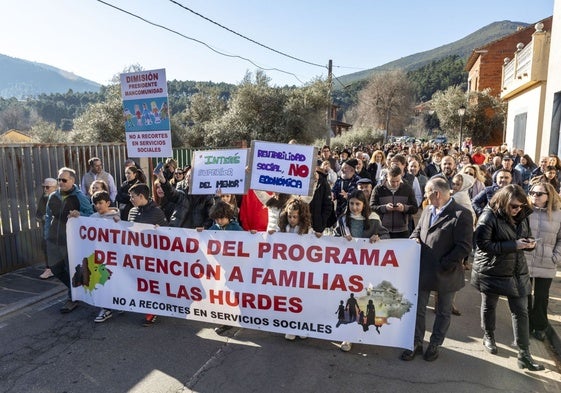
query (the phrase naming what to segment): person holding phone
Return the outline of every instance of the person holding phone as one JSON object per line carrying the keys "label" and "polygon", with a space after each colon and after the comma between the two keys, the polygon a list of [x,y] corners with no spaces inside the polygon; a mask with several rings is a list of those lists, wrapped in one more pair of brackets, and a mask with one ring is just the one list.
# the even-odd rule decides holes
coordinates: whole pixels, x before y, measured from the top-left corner
{"label": "person holding phone", "polygon": [[533,290],[528,297],[529,328],[534,337],[542,342],[545,338],[549,327],[548,316],[549,291],[561,257],[561,198],[552,185],[547,183],[536,183],[531,186],[529,193],[529,201],[535,212],[530,216],[530,227],[536,239],[537,246],[526,258],[529,272],[533,286]]}
{"label": "person holding phone", "polygon": [[513,332],[519,349],[517,363],[519,368],[534,371],[544,370],[544,366],[534,361],[529,351],[528,296],[531,290],[528,268],[525,257],[525,251],[532,251],[536,244],[532,236],[529,220],[532,210],[528,205],[528,199],[521,186],[510,184],[498,190],[484,209],[479,219],[475,232],[476,248],[471,279],[471,284],[481,292],[481,325],[484,331],[483,345],[486,351],[492,354],[497,354],[498,350],[495,340],[496,309],[500,295],[507,297],[512,317]]}
{"label": "person holding phone", "polygon": [[402,169],[396,166],[391,168],[388,172],[386,178],[383,183],[376,186],[371,194],[370,205],[372,211],[379,215],[383,226],[387,228],[391,238],[408,238],[410,234],[409,227],[409,221],[418,210],[418,204],[412,187],[402,180]]}

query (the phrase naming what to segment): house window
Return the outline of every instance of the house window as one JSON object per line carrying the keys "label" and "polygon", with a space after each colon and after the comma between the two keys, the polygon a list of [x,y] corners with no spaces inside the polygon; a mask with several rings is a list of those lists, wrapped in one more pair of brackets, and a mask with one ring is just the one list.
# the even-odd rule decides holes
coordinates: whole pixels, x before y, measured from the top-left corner
{"label": "house window", "polygon": [[516,115],[514,118],[513,146],[513,147],[525,150],[525,139],[527,120],[527,112]]}

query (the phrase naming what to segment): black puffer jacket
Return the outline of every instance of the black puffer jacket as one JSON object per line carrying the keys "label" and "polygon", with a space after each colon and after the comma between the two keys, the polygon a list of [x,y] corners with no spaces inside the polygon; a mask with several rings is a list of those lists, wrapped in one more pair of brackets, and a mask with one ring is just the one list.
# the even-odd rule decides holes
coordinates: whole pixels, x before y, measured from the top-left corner
{"label": "black puffer jacket", "polygon": [[527,263],[523,251],[532,251],[532,249],[516,249],[516,239],[531,237],[531,232],[528,217],[533,211],[528,207],[524,207],[516,217],[514,226],[502,213],[495,213],[488,204],[483,211],[479,219],[475,232],[476,249],[471,278],[471,284],[479,290],[495,286],[493,282],[508,277],[519,277],[521,284],[518,288],[520,297],[527,295],[530,289]]}
{"label": "black puffer jacket", "polygon": [[153,201],[149,201],[146,205],[134,207],[129,211],[128,221],[140,223],[150,224],[162,226],[167,226],[168,223],[163,212]]}
{"label": "black puffer jacket", "polygon": [[213,220],[209,216],[209,211],[214,203],[214,199],[212,195],[192,195],[182,191],[173,188],[167,180],[165,183],[160,183],[166,199],[170,202],[174,204],[174,210],[170,217],[169,224],[172,227],[180,227],[193,229],[199,227],[203,227],[207,230],[213,224]]}

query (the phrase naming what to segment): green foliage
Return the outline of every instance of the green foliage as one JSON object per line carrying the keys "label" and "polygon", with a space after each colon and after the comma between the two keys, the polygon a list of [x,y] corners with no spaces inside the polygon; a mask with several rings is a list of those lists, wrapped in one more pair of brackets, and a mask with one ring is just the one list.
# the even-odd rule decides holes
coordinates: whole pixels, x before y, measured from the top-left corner
{"label": "green foliage", "polygon": [[[440,59],[455,55],[463,59],[467,59],[475,47],[479,48],[498,39],[516,32],[519,27],[525,27],[529,25],[525,23],[506,21],[494,22],[459,40],[430,50],[409,55],[396,60],[374,68],[338,77],[342,85],[347,85],[357,81],[368,79],[374,74],[397,69],[402,69],[408,71],[414,70],[429,64]],[[418,35],[422,38],[422,30]]]}
{"label": "green foliage", "polygon": [[90,105],[82,115],[75,119],[74,126],[74,130],[70,133],[70,137],[73,142],[80,143],[111,142],[124,142],[125,138],[123,119],[123,113],[120,89],[120,85],[114,84],[107,87],[104,92],[105,100],[102,102]]}
{"label": "green foliage", "polygon": [[327,84],[320,80],[315,81],[302,88],[286,87],[270,87],[269,78],[261,71],[256,71],[254,78],[251,72],[247,74],[233,95],[227,111],[220,117],[206,123],[204,141],[205,146],[222,147],[231,146],[245,140],[248,144],[253,140],[261,140],[277,142],[287,142],[292,139],[296,139],[300,143],[309,143],[316,137],[324,132],[326,126],[327,94]]}
{"label": "green foliage", "polygon": [[63,142],[67,140],[67,133],[62,131],[58,130],[55,124],[44,121],[40,121],[33,126],[32,126],[29,132],[32,137],[34,143],[59,143]]}
{"label": "green foliage", "polygon": [[464,71],[465,64],[465,60],[455,55],[434,61],[429,64],[418,69],[407,73],[409,80],[413,82],[415,86],[415,91],[417,100],[424,101],[429,101],[435,92],[441,90],[445,90],[450,86],[458,85],[466,88],[467,78],[467,72]]}
{"label": "green foliage", "polygon": [[458,108],[463,104],[466,108],[466,112],[462,120],[463,134],[466,137],[471,136],[475,145],[486,145],[491,138],[492,133],[502,129],[504,120],[505,110],[505,104],[500,101],[497,97],[490,95],[488,90],[481,92],[471,92],[468,98],[460,86],[453,86],[444,91],[440,91],[434,94],[432,104],[443,130],[443,134],[452,140],[458,140],[460,125],[460,117],[458,113]]}
{"label": "green foliage", "polygon": [[13,129],[24,131],[29,130],[30,126],[38,120],[38,117],[36,111],[23,103],[11,99],[7,100],[0,100],[0,107],[4,107],[0,112],[0,133]]}
{"label": "green foliage", "polygon": [[[332,149],[337,149],[341,150],[346,147],[367,145],[368,144],[374,144],[378,142],[382,142],[384,135],[382,132],[366,128],[362,128],[346,132],[339,136],[331,138],[330,145]],[[326,144],[326,140],[323,138],[314,140],[313,145],[320,147]]]}

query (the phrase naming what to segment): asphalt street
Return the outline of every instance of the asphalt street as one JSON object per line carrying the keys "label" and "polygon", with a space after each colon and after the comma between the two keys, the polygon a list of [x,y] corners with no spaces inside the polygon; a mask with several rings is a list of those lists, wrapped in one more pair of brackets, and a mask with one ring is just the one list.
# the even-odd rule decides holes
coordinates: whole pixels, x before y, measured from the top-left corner
{"label": "asphalt street", "polygon": [[[557,392],[561,391],[561,370],[558,357],[549,339],[544,342],[531,339],[531,350],[535,359],[546,366],[546,371],[534,372],[518,369],[516,363],[517,348],[511,346],[513,336],[506,299],[500,301],[496,334],[499,347],[498,355],[490,355],[483,349],[479,324],[480,296],[469,284],[459,293],[456,300],[463,315],[454,317],[448,336],[436,362],[426,362],[419,356],[410,363],[399,360],[401,349],[378,346],[354,345],[350,353],[340,352],[337,342],[314,339],[286,341],[283,335],[255,330],[233,328],[220,337],[213,331],[214,325],[172,318],[161,318],[153,327],[141,327],[142,315],[131,313],[116,314],[103,324],[93,323],[97,309],[83,304],[70,314],[63,315],[58,312],[64,300],[64,287],[54,279],[43,281],[35,279],[41,268],[33,267],[0,278],[0,392],[12,393],[89,392],[119,393],[126,392],[321,392]],[[429,313],[429,328],[434,314]]]}

